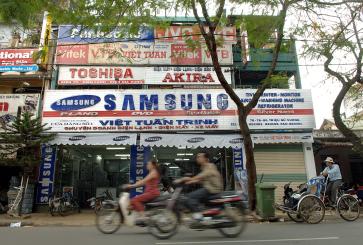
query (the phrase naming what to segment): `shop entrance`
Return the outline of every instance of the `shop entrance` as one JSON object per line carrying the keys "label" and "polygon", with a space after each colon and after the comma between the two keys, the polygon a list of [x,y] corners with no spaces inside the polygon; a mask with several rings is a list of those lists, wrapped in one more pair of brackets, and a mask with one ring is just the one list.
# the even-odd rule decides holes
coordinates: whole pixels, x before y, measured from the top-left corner
{"label": "shop entrance", "polygon": [[10,181],[13,176],[18,178],[20,175],[21,177],[22,169],[21,167],[13,166],[0,166],[0,201],[3,206],[8,205],[8,200],[7,193],[9,189],[10,183]]}
{"label": "shop entrance", "polygon": [[[72,187],[75,197],[79,200],[81,207],[87,207],[87,199],[96,195],[101,195],[104,190],[108,189],[115,197],[119,195],[118,186],[129,183],[130,175],[131,146],[114,146],[78,145],[76,146],[59,146],[56,180],[56,190],[61,191],[65,187]],[[232,189],[234,181],[232,162],[232,148],[207,148],[163,147],[154,147],[151,148],[151,158],[155,158],[159,163],[163,170],[163,177],[171,181],[180,177],[188,173],[195,175],[200,171],[195,161],[196,154],[203,151],[208,152],[211,157],[211,162],[215,163],[224,180],[224,185],[226,189]]]}

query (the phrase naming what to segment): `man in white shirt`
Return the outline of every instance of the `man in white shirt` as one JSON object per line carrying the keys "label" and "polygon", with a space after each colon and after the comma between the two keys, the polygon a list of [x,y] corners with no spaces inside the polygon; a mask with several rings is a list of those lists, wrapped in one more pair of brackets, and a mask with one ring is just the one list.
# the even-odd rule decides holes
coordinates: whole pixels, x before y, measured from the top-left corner
{"label": "man in white shirt", "polygon": [[342,177],[339,166],[334,162],[333,158],[329,157],[328,156],[324,162],[327,164],[327,167],[323,170],[322,175],[326,177],[329,177],[329,181],[327,187],[326,192],[330,199],[333,205],[335,204],[337,195],[337,191],[339,187],[343,182],[342,181]]}

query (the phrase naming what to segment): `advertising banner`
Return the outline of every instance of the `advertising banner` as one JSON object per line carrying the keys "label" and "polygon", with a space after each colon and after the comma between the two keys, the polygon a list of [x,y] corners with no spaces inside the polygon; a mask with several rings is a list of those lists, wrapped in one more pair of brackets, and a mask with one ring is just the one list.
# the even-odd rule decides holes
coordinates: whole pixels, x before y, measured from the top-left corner
{"label": "advertising banner", "polygon": [[[138,145],[133,145],[132,147],[131,145],[130,166],[130,183],[135,183],[140,180],[141,180],[146,176],[148,172],[146,167],[147,163],[150,159],[151,153],[151,149],[152,148]],[[144,191],[144,187],[137,187],[139,188],[132,189],[130,193],[131,198],[138,195],[142,194]]]}
{"label": "advertising banner", "polygon": [[[202,35],[198,24],[193,26],[171,26],[164,28],[155,28],[155,42],[171,42],[175,43],[179,42],[184,43],[188,39],[196,41],[200,41],[204,42],[204,39]],[[215,31],[215,35],[221,40],[225,43],[235,44],[237,40],[236,35],[236,28],[232,26],[228,27],[218,27]],[[208,33],[207,27],[206,25],[205,29]]]}
{"label": "advertising banner", "polygon": [[48,204],[49,198],[52,194],[53,193],[54,181],[55,168],[56,154],[57,150],[56,146],[44,145],[42,145],[41,150],[41,162],[39,170],[38,185],[37,191],[36,202],[38,204]]}
{"label": "advertising banner", "polygon": [[[113,66],[61,66],[59,69],[58,85],[87,85],[134,84],[168,85],[181,85],[185,84],[194,85],[218,85],[220,84],[216,75],[213,67],[135,67]],[[224,71],[225,78],[227,79],[228,83],[231,83],[231,73],[226,72]]]}
{"label": "advertising banner", "polygon": [[[45,92],[43,112],[43,122],[48,124],[54,132],[119,131],[143,131],[156,130],[160,131],[181,130],[238,130],[238,120],[236,110],[236,106],[224,90],[212,89],[203,91],[183,90],[84,90],[49,90]],[[255,109],[253,109],[248,118],[248,123],[251,129],[313,129],[315,125],[311,94],[309,90],[290,90],[277,89],[273,90],[266,90]],[[255,90],[241,90],[235,90],[243,102],[248,102],[252,97]]]}
{"label": "advertising banner", "polygon": [[18,110],[24,111],[28,111],[34,114],[37,114],[38,110],[39,98],[39,94],[0,94],[0,131],[2,131],[5,126],[15,120],[18,112]]}
{"label": "advertising banner", "polygon": [[60,25],[58,33],[58,45],[66,43],[78,43],[76,44],[85,43],[99,43],[110,42],[133,41],[141,41],[145,42],[150,41],[154,41],[154,32],[153,28],[149,27],[145,27],[141,28],[138,35],[131,36],[129,31],[125,28],[116,28],[111,31],[106,33],[102,30],[98,30],[90,29],[80,25]]}
{"label": "advertising banner", "polygon": [[33,53],[34,53],[35,49],[1,49],[0,52],[0,72],[6,72],[11,71],[20,72],[37,71],[38,67],[35,63],[32,57]]}
{"label": "advertising banner", "polygon": [[248,200],[248,184],[247,179],[248,181],[247,172],[245,166],[244,152],[242,147],[235,147],[237,148],[233,148],[233,162],[235,177],[235,190],[236,190],[241,193],[240,194],[243,200]]}
{"label": "advertising banner", "polygon": [[[204,47],[192,49],[185,44],[165,43],[153,43],[145,42],[141,43],[129,42],[118,42],[114,43],[90,44],[67,46],[57,46],[56,61],[57,64],[68,65],[74,64],[81,65],[101,65],[105,64],[128,65],[199,65],[211,65],[212,63],[209,51]],[[218,48],[218,54],[220,65],[233,65],[233,60],[232,45],[224,45]]]}

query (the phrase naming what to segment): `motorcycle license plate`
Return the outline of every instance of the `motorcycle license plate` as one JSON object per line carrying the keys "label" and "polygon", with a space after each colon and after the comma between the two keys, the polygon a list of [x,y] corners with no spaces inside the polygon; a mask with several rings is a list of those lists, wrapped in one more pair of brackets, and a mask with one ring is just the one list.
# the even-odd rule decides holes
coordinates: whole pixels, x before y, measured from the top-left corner
{"label": "motorcycle license plate", "polygon": [[90,205],[90,206],[94,207],[92,206],[95,206],[95,201],[92,201]]}

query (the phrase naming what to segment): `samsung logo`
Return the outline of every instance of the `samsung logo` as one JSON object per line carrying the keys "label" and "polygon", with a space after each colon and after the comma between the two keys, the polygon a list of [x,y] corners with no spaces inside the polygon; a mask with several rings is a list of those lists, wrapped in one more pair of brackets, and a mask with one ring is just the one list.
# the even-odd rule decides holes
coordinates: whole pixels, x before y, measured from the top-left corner
{"label": "samsung logo", "polygon": [[163,138],[162,137],[156,136],[154,137],[150,137],[146,139],[145,138],[145,142],[154,142],[159,141]]}
{"label": "samsung logo", "polygon": [[130,138],[129,136],[120,136],[113,138],[113,141],[124,141]]}
{"label": "samsung logo", "polygon": [[192,143],[196,143],[201,142],[205,140],[205,138],[199,137],[195,137],[197,138],[192,138],[188,140],[187,141],[187,142]]}
{"label": "samsung logo", "polygon": [[234,144],[237,143],[243,143],[243,138],[236,138],[231,140],[228,142]]}
{"label": "samsung logo", "polygon": [[77,95],[79,96],[74,96],[68,97],[58,100],[55,102],[51,104],[51,108],[56,111],[70,111],[82,109],[86,108],[91,107],[97,104],[102,100],[99,96],[91,95]]}
{"label": "samsung logo", "polygon": [[68,139],[71,141],[77,141],[82,140],[86,138],[86,136],[82,135],[75,135],[77,136],[73,136]]}

